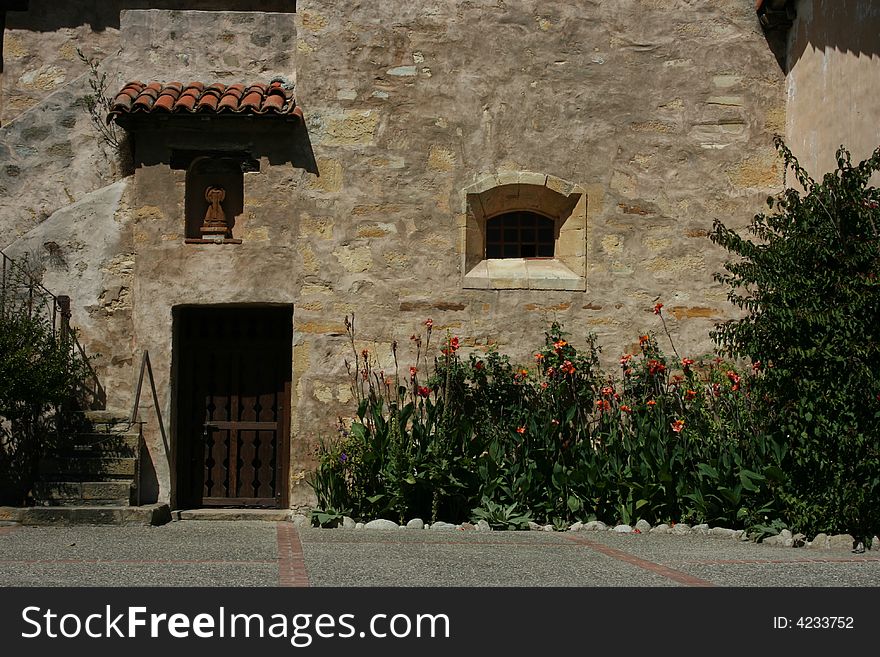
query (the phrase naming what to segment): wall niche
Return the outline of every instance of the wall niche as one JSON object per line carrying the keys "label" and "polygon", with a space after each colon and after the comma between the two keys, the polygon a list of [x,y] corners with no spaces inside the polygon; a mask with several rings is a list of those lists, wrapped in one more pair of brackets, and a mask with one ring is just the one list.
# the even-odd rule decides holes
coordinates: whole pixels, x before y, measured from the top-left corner
{"label": "wall niche", "polygon": [[245,153],[220,153],[177,151],[172,154],[171,169],[186,169],[185,192],[185,236],[187,243],[219,242],[228,243],[240,243],[235,237],[236,221],[244,211],[244,172],[259,172],[259,162]]}

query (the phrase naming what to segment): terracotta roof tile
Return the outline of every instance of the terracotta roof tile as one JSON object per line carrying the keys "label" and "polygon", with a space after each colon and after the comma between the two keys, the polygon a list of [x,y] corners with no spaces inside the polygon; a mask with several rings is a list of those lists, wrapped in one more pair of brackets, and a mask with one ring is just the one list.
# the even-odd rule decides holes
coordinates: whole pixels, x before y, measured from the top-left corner
{"label": "terracotta roof tile", "polygon": [[108,122],[122,115],[176,113],[180,114],[197,113],[222,115],[229,114],[285,116],[302,116],[302,112],[296,105],[292,92],[277,80],[270,83],[234,84],[191,82],[186,84],[175,82],[166,83],[133,81],[126,84],[114,98],[107,118]]}
{"label": "terracotta roof tile", "polygon": [[239,102],[244,93],[244,85],[240,84],[234,84],[227,87],[225,94],[221,98],[218,104],[218,110],[227,109],[233,110],[233,111],[239,107]]}

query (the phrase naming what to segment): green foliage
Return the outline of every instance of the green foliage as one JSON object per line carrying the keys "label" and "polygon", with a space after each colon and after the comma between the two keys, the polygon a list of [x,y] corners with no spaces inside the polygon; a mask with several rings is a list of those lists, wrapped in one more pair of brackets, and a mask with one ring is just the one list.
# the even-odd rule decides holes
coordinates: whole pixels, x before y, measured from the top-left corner
{"label": "green foliage", "polygon": [[412,517],[453,520],[484,519],[496,528],[521,528],[533,519],[560,527],[577,519],[594,517],[631,523],[642,517],[653,522],[691,520],[747,527],[775,514],[773,491],[779,479],[779,446],[756,428],[747,391],[752,375],[740,374],[721,360],[672,363],[649,334],[641,337],[641,353],[621,357],[621,375],[616,379],[600,371],[594,338],[587,336],[587,349],[578,352],[557,323],[551,326],[531,368],[517,367],[492,348],[485,355],[471,354],[466,362],[458,356],[458,339],[447,335],[431,368],[426,362],[433,329],[429,319],[425,338],[413,336],[415,362],[402,382],[394,344],[395,367],[390,376],[376,366],[369,352],[356,353],[352,321],[347,319],[355,361],[348,364],[358,405],[357,420],[341,428],[338,440],[322,442],[318,451],[319,466],[312,480],[320,509],[349,508],[363,518],[384,517],[399,521]]}
{"label": "green foliage", "polygon": [[482,501],[482,506],[472,510],[472,520],[475,522],[482,520],[486,521],[492,529],[511,530],[527,529],[532,518],[526,513],[520,513],[517,508],[517,504],[504,505],[496,503],[489,499],[484,497]]}
{"label": "green foliage", "polygon": [[34,479],[38,460],[59,440],[71,417],[65,412],[79,383],[85,375],[86,365],[75,349],[71,334],[65,340],[58,330],[54,331],[46,311],[47,297],[26,272],[11,266],[7,268],[6,284],[0,291],[2,302],[0,306],[0,504],[22,505]]}
{"label": "green foliage", "polygon": [[124,137],[114,122],[107,120],[112,104],[112,99],[108,92],[107,73],[100,70],[100,62],[96,59],[87,57],[78,47],[76,51],[78,57],[88,68],[91,93],[82,99],[93,127],[100,139],[118,153],[122,152]]}
{"label": "green foliage", "polygon": [[326,509],[319,509],[313,510],[311,515],[312,519],[312,524],[324,528],[335,528],[341,525],[344,517],[348,513],[331,508]]}
{"label": "green foliage", "polygon": [[[743,318],[718,325],[712,335],[724,357],[693,359],[679,357],[658,303],[655,309],[675,355],[665,355],[653,334],[641,335],[639,353],[622,355],[619,375],[602,372],[593,336],[579,352],[556,323],[550,327],[531,367],[516,366],[495,350],[460,358],[458,338],[446,335],[439,356],[428,362],[433,325],[428,319],[425,338],[413,336],[415,363],[402,378],[394,344],[394,372],[386,376],[366,351],[358,355],[350,322],[354,364],[349,364],[358,405],[357,418],[336,441],[321,444],[313,485],[323,509],[349,508],[362,517],[484,519],[496,528],[520,528],[531,518],[560,527],[575,519],[601,518],[610,521],[689,521],[744,528],[759,537],[787,527],[808,534],[847,531],[866,538],[880,526],[880,455],[880,276],[880,193],[868,183],[880,166],[880,148],[868,161],[853,166],[845,150],[838,153],[838,168],[817,184],[804,172],[780,141],[779,152],[806,192],[789,189],[769,202],[771,213],[757,215],[749,228],[756,240],[746,239],[717,221],[711,239],[738,257],[716,278],[730,287],[729,299],[747,312]],[[751,360],[745,370],[733,363]]]}
{"label": "green foliage", "polygon": [[763,430],[786,449],[781,467],[786,475],[780,494],[789,523],[805,533],[847,531],[863,536],[880,526],[880,456],[877,449],[880,432],[880,275],[880,192],[869,184],[872,175],[880,169],[880,148],[867,160],[853,166],[848,152],[841,148],[837,154],[837,168],[817,183],[804,171],[780,139],[776,144],[787,169],[794,173],[804,192],[788,188],[776,198],[768,199],[769,213],[756,215],[748,230],[756,239],[746,239],[717,221],[711,238],[737,257],[717,279],[730,286],[729,300],[748,312],[744,318],[720,325],[712,337],[731,357],[747,357],[760,366],[762,375],[755,380],[753,395],[758,404]]}

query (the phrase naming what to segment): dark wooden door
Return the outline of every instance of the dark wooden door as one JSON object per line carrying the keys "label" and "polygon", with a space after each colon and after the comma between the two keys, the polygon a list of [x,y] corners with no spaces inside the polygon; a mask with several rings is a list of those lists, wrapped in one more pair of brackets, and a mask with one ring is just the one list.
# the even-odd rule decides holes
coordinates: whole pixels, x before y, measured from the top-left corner
{"label": "dark wooden door", "polygon": [[181,506],[285,507],[287,503],[292,329],[292,308],[209,308],[180,308],[177,316],[178,382],[178,457],[179,497]]}

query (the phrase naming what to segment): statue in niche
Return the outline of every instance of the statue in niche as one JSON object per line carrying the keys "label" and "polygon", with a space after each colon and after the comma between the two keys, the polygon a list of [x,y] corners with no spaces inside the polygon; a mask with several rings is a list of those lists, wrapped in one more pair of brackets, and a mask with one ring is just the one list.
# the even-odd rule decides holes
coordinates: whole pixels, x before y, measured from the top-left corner
{"label": "statue in niche", "polygon": [[231,237],[229,226],[221,203],[225,200],[226,192],[224,188],[217,186],[207,186],[205,193],[205,198],[209,204],[200,232],[204,238]]}

